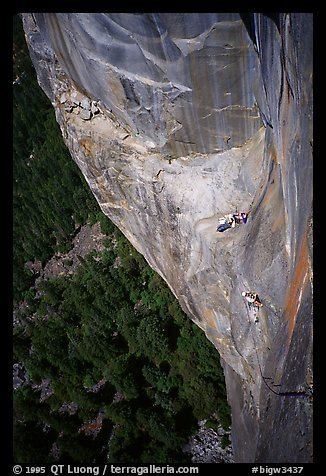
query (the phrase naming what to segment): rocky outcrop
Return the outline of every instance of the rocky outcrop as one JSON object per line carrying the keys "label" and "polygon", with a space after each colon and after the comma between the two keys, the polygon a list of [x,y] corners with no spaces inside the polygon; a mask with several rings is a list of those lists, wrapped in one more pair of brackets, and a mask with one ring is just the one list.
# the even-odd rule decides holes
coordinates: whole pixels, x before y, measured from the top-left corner
{"label": "rocky outcrop", "polygon": [[[312,231],[312,14],[247,15],[224,14],[98,14],[23,14],[23,20],[28,44],[41,86],[52,101],[63,136],[73,158],[80,167],[101,208],[168,284],[191,319],[203,330],[219,351],[224,367],[229,401],[232,407],[232,438],[235,460],[239,462],[307,462],[311,460]],[[218,218],[237,209],[250,212],[248,223],[221,233],[215,232]],[[263,304],[256,324],[241,295],[242,290],[257,291]]]}

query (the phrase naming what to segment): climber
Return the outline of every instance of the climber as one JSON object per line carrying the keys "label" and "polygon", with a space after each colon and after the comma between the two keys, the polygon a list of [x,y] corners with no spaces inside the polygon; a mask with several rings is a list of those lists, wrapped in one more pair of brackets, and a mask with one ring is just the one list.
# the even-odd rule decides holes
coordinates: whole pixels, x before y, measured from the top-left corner
{"label": "climber", "polygon": [[226,215],[225,216],[226,220],[229,225],[233,228],[236,226],[236,221],[234,215],[235,214],[228,214]]}
{"label": "climber", "polygon": [[234,229],[235,225],[235,220],[233,214],[227,214],[229,215],[225,215],[223,218],[219,219],[219,224],[217,228],[217,231],[222,232],[229,228],[233,227]]}
{"label": "climber", "polygon": [[247,222],[248,214],[249,213],[240,212],[242,213],[234,213],[233,216],[235,220],[236,224],[240,224],[241,223],[245,224]]}
{"label": "climber", "polygon": [[258,315],[259,308],[263,306],[259,298],[257,293],[247,292],[244,291],[241,293],[248,303],[248,306],[250,310],[251,308],[253,312],[254,322],[257,323],[259,322]]}
{"label": "climber", "polygon": [[257,293],[247,292],[244,291],[241,293],[248,303],[249,307],[253,307],[258,308],[262,307],[263,305],[260,300]]}

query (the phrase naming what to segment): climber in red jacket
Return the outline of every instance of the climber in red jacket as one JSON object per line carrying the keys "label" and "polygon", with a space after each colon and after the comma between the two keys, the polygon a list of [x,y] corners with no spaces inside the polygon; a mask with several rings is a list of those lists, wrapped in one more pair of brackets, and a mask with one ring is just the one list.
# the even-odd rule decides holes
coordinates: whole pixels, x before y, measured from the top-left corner
{"label": "climber in red jacket", "polygon": [[234,213],[233,216],[235,220],[235,223],[238,224],[242,223],[245,224],[247,222],[248,214],[243,212],[240,213],[236,212],[238,213]]}

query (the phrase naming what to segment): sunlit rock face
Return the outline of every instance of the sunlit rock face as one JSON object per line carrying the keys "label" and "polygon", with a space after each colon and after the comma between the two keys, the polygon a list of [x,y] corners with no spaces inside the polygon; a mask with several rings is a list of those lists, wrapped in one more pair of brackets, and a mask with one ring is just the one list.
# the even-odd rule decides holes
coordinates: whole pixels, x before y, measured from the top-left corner
{"label": "sunlit rock face", "polygon": [[[23,14],[23,21],[27,39],[40,84],[53,103],[63,136],[73,158],[79,166],[103,211],[121,230],[148,262],[166,281],[191,319],[203,330],[219,351],[224,366],[229,400],[232,407],[232,428],[235,459],[239,462],[311,462],[311,399],[312,255],[312,16],[308,14],[280,14],[272,18],[264,15],[212,14],[87,14],[60,14]],[[216,232],[218,218],[237,209],[250,212],[248,223],[222,233]],[[256,324],[241,295],[242,290],[257,292],[263,304]]]}

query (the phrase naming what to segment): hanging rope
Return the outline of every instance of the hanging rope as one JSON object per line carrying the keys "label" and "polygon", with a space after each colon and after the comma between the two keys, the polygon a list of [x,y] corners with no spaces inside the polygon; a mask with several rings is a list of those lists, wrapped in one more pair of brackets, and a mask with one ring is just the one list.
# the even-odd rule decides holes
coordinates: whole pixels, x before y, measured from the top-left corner
{"label": "hanging rope", "polygon": [[[255,351],[259,369],[262,379],[267,388],[274,394],[278,396],[285,397],[304,397],[309,398],[309,395],[304,391],[300,392],[300,391],[278,392],[277,392],[272,388],[269,385],[266,380],[272,380],[272,378],[270,377],[264,377],[258,354],[256,342],[253,334],[251,331],[251,335]],[[249,304],[248,306],[246,301],[245,306],[248,318],[249,325],[251,325],[250,315],[249,310]],[[282,386],[280,385],[276,385],[272,384],[275,386]]]}
{"label": "hanging rope", "polygon": [[266,299],[264,299],[264,307],[267,307],[277,318],[281,319],[281,316],[273,309],[271,305],[266,302]]}

